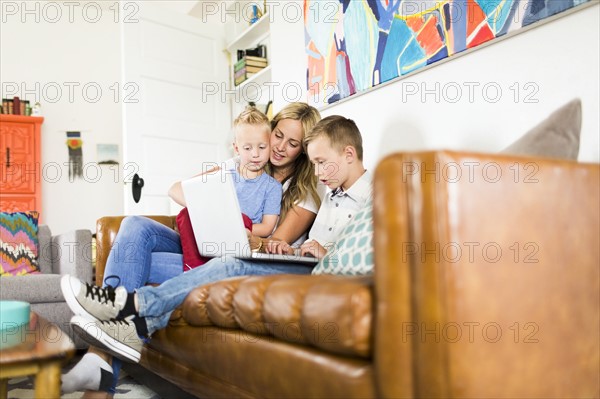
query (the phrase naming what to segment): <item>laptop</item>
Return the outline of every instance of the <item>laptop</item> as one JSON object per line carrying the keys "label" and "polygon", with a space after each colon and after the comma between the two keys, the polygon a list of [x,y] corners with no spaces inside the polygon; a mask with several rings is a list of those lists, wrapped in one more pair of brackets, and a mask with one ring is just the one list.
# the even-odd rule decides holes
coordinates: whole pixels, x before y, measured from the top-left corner
{"label": "laptop", "polygon": [[220,170],[216,172],[204,174],[193,178],[182,181],[182,187],[188,210],[193,231],[200,254],[209,257],[217,257],[227,255],[242,259],[253,259],[258,261],[288,263],[292,265],[303,264],[307,266],[313,266],[319,262],[317,258],[310,256],[270,254],[261,252],[253,252],[250,247],[233,181],[237,177],[231,172]]}

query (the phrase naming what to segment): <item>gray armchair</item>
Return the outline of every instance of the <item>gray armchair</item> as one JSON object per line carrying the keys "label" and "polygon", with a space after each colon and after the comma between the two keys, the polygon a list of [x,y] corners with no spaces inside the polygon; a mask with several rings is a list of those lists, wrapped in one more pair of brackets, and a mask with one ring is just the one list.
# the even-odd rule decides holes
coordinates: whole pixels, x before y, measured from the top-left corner
{"label": "gray armchair", "polygon": [[93,274],[92,265],[92,233],[88,230],[76,230],[60,235],[52,236],[48,226],[41,225],[38,232],[39,248],[39,262],[41,274],[35,274],[23,276],[0,277],[0,300],[19,300],[31,303],[31,309],[51,322],[55,323],[73,339],[77,348],[83,348],[87,346],[80,338],[74,335],[69,322],[73,314],[66,303],[60,288],[60,280],[63,274],[71,274],[84,281],[91,283]]}

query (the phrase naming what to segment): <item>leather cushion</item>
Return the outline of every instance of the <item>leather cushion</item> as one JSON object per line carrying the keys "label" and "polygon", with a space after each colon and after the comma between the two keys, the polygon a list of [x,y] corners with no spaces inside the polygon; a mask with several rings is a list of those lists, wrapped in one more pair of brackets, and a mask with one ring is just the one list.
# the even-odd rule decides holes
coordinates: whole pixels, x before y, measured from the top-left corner
{"label": "leather cushion", "polygon": [[194,326],[215,325],[221,327],[242,329],[251,333],[272,335],[283,341],[314,346],[332,353],[369,358],[371,354],[372,304],[372,277],[351,277],[327,275],[318,276],[302,275],[271,275],[269,276],[246,276],[223,280],[197,288],[190,293],[183,304],[183,316],[186,322]]}

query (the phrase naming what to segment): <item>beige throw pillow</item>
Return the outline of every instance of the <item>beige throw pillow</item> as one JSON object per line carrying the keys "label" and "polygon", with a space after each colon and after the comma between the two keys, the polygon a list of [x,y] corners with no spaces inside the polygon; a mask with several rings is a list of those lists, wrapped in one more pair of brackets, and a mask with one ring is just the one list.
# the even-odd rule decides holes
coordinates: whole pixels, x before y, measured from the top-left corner
{"label": "beige throw pillow", "polygon": [[573,160],[577,160],[580,143],[580,135],[582,119],[581,99],[574,99],[554,112],[546,119],[508,147],[501,151],[500,153],[516,155],[530,155]]}

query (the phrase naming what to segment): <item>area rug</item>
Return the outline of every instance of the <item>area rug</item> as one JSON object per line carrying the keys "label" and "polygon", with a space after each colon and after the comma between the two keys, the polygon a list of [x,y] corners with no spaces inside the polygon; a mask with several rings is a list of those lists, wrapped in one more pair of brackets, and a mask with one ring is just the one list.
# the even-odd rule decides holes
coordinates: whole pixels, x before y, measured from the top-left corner
{"label": "area rug", "polygon": [[[116,390],[115,399],[161,399],[159,395],[146,386],[140,384],[131,377],[126,371],[122,370]],[[8,383],[8,399],[31,399],[35,398],[33,382],[33,378],[29,377],[18,378],[10,379]],[[74,392],[74,393],[62,395],[61,398],[66,399],[80,399],[84,392]]]}

